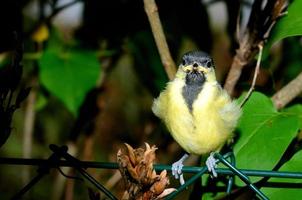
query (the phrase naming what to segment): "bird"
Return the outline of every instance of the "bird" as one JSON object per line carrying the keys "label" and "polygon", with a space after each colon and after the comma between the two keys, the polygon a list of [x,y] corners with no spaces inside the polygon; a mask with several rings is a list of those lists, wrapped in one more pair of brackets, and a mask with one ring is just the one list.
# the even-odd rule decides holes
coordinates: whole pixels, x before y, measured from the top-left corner
{"label": "bird", "polygon": [[159,96],[153,100],[152,110],[155,115],[162,120],[174,139],[186,152],[181,159],[176,162],[172,165],[172,173],[176,179],[180,179],[181,184],[185,184],[182,171],[183,163],[189,156],[189,154],[208,156],[205,164],[214,177],[218,177],[215,169],[217,160],[213,157],[215,152],[219,152],[224,145],[234,137],[234,131],[241,114],[241,108],[228,94],[217,81],[215,71],[215,66],[212,58],[207,53],[200,51],[189,51],[183,55],[174,79],[168,82],[164,90],[160,92]]}

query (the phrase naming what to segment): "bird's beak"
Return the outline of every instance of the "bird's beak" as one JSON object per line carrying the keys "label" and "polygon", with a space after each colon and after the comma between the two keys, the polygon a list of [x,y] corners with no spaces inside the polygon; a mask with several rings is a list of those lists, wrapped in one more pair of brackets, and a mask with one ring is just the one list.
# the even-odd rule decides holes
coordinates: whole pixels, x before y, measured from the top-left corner
{"label": "bird's beak", "polygon": [[196,73],[204,73],[204,74],[208,73],[208,69],[202,66],[198,65],[185,65],[187,66],[183,66],[183,71],[187,73],[195,72]]}

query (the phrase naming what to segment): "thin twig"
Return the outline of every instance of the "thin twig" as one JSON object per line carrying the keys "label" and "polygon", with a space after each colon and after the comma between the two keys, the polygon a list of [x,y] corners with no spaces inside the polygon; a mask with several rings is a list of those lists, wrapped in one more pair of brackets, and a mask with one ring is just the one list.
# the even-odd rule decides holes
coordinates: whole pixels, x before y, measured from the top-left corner
{"label": "thin twig", "polygon": [[259,55],[257,60],[257,64],[256,65],[254,74],[251,86],[245,97],[243,101],[241,102],[240,107],[244,107],[243,106],[249,98],[251,95],[255,87],[256,82],[258,74],[260,69],[260,65],[262,57],[263,47],[263,43],[262,43],[258,45],[259,51]]}
{"label": "thin twig", "polygon": [[153,35],[157,46],[162,63],[166,72],[170,81],[173,79],[176,72],[176,66],[171,56],[165,36],[159,16],[157,6],[155,2],[155,0],[144,0],[144,5],[145,11],[148,17]]}
{"label": "thin twig", "polygon": [[111,189],[118,183],[119,183],[122,177],[119,171],[115,171],[115,172],[108,180],[105,184],[105,187],[110,190]]}
{"label": "thin twig", "polygon": [[239,46],[234,57],[232,65],[228,74],[226,80],[224,87],[229,94],[232,95],[235,87],[241,75],[243,68],[254,59],[254,56],[259,52],[257,46],[265,41],[266,37],[268,37],[271,31],[272,27],[276,24],[276,20],[280,18],[285,10],[283,9],[286,7],[287,1],[285,0],[267,1],[264,8],[262,7],[263,2],[260,0],[255,0],[253,4],[252,9],[247,26],[243,32],[239,39]]}
{"label": "thin twig", "polygon": [[240,43],[240,39],[241,37],[240,34],[241,36],[240,29],[240,22],[241,10],[241,6],[239,9],[238,15],[236,21],[236,38],[239,43]]}
{"label": "thin twig", "polygon": [[[30,93],[27,100],[26,105],[24,121],[23,145],[23,158],[30,158],[32,153],[32,149],[33,135],[35,119],[36,114],[35,111],[35,105],[37,97],[37,90],[36,88],[38,83],[37,82],[37,77],[34,77],[32,81],[33,88]],[[29,182],[30,176],[30,168],[26,166],[23,170],[22,178],[22,182],[25,183]]]}
{"label": "thin twig", "polygon": [[41,24],[49,24],[54,17],[58,14],[65,9],[66,9],[76,4],[77,3],[81,2],[81,0],[74,0],[74,1],[67,3],[59,7],[53,9],[52,13],[50,15],[43,19],[38,21],[38,23],[33,26],[28,32],[24,34],[26,38],[27,37],[33,34],[37,29],[38,29]]}
{"label": "thin twig", "polygon": [[51,14],[51,15],[48,16],[46,20],[49,22],[50,21],[59,13],[63,10],[74,5],[75,4],[81,2],[81,0],[74,0],[74,1],[67,3],[57,8],[55,8]]}
{"label": "thin twig", "polygon": [[287,105],[290,102],[302,92],[302,71],[297,77],[290,82],[280,90],[271,97],[273,98],[271,98],[274,104],[277,109],[280,109]]}

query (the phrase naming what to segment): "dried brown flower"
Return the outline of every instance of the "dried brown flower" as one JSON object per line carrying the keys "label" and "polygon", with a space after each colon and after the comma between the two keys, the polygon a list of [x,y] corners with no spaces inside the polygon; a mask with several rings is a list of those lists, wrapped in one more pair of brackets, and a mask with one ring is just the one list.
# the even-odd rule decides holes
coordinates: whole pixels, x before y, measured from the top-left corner
{"label": "dried brown flower", "polygon": [[119,164],[119,169],[121,173],[126,185],[126,189],[122,198],[122,199],[145,200],[152,200],[159,199],[163,198],[175,190],[174,188],[166,188],[169,184],[169,179],[166,170],[162,171],[158,176],[153,168],[153,165],[156,157],[155,152],[157,148],[154,146],[150,147],[149,143],[145,143],[145,149],[141,148],[133,149],[130,145],[126,144],[126,151],[119,150],[117,154],[117,160]]}

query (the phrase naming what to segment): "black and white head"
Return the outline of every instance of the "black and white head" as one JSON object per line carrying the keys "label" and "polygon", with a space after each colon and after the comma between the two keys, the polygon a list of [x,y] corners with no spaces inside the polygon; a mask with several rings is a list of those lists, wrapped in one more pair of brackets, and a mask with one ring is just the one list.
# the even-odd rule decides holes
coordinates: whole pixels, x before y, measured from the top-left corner
{"label": "black and white head", "polygon": [[216,81],[215,71],[215,67],[212,59],[209,55],[204,52],[200,51],[191,51],[185,54],[184,54],[181,60],[177,74],[177,76],[181,78],[185,78],[187,84],[202,84],[206,81]]}

